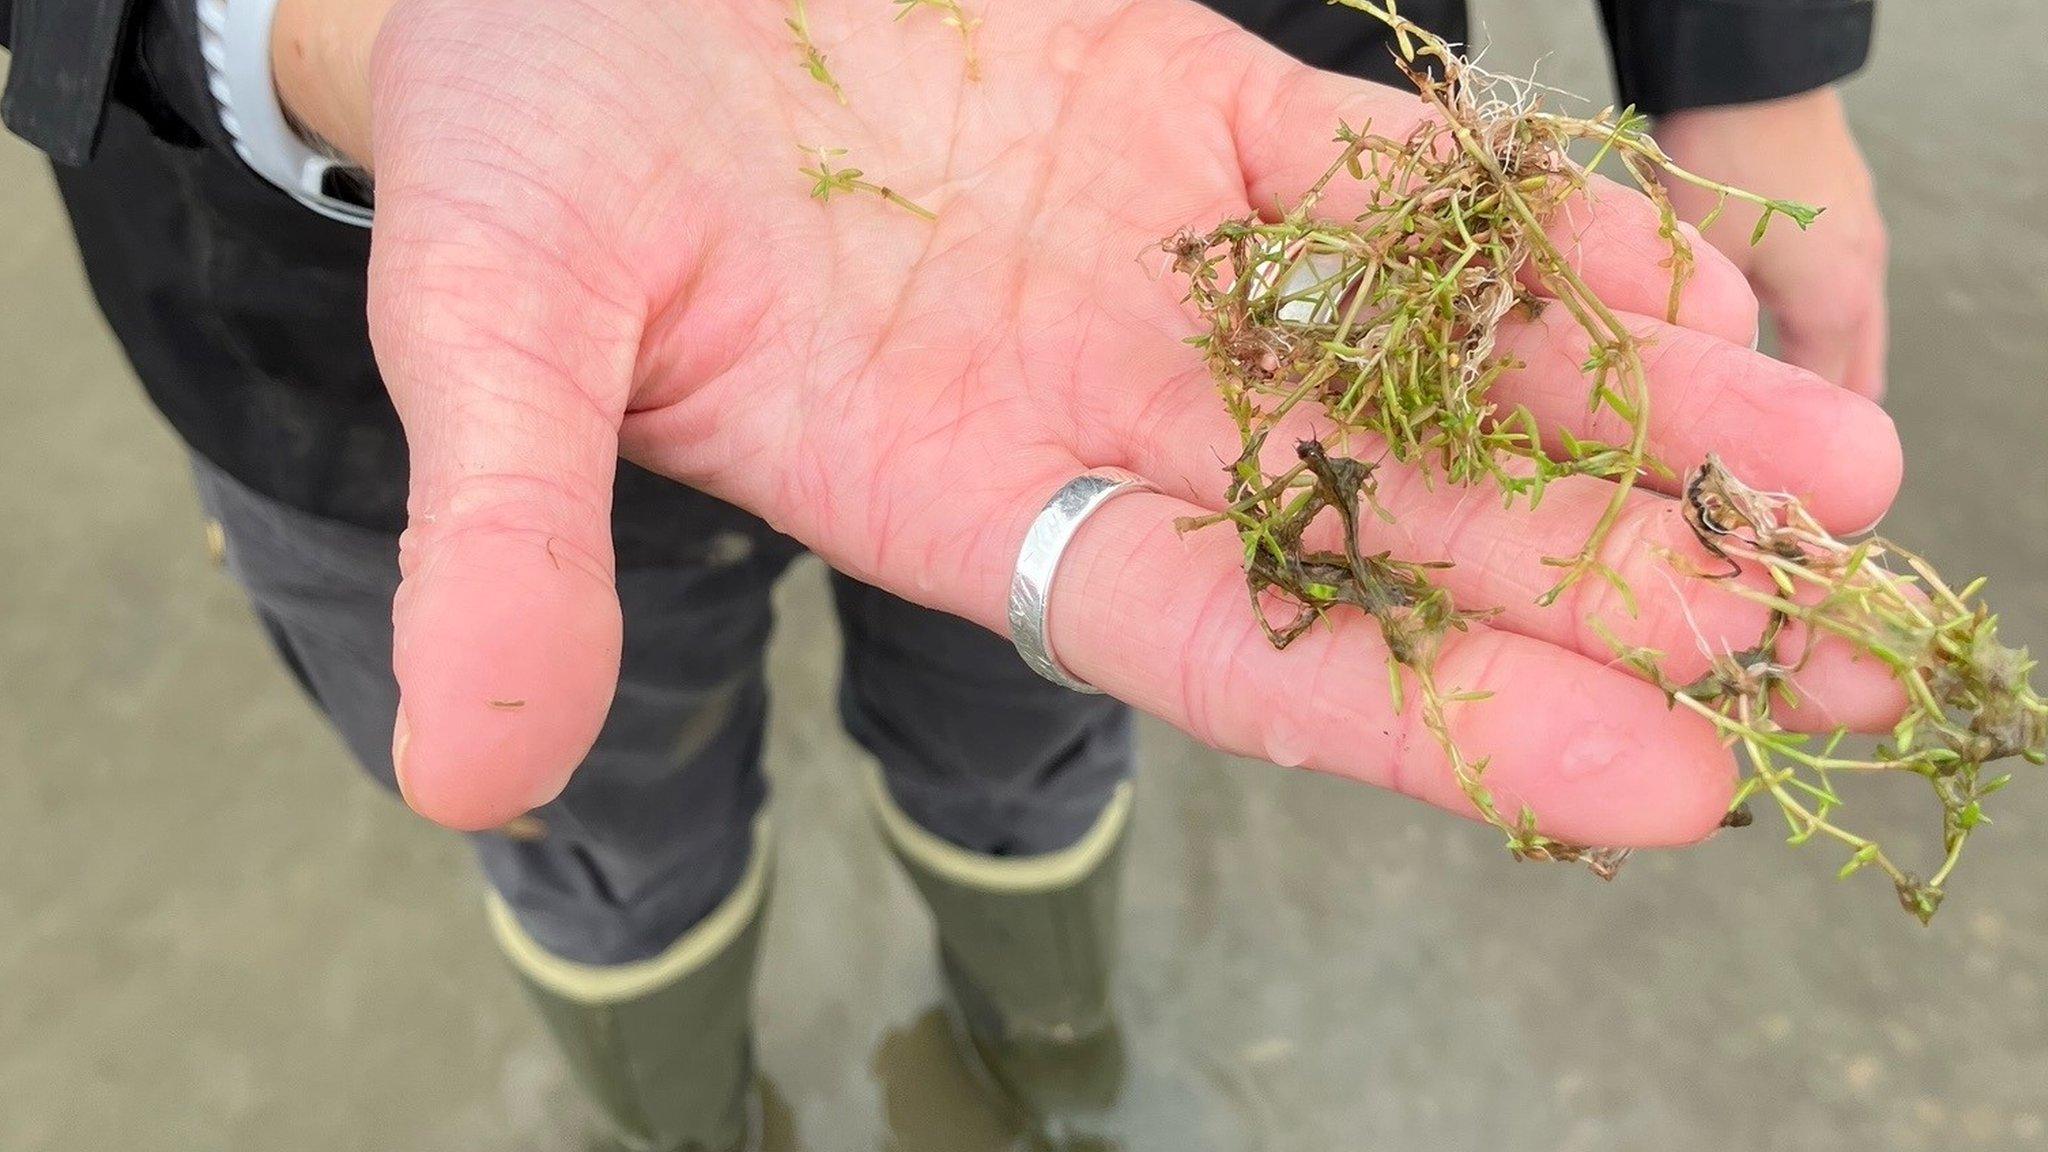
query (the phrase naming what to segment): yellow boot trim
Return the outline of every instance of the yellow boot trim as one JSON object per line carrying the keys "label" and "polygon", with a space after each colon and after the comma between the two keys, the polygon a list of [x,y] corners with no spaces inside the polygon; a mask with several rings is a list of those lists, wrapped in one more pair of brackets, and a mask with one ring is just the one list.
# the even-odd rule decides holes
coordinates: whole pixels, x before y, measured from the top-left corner
{"label": "yellow boot trim", "polygon": [[1122,781],[1097,821],[1076,844],[1056,852],[1024,857],[996,857],[970,851],[940,838],[916,824],[892,799],[878,767],[871,763],[867,775],[868,798],[884,833],[897,850],[927,872],[951,883],[984,891],[1019,894],[1068,888],[1094,872],[1117,844],[1130,818],[1133,799],[1133,783]]}
{"label": "yellow boot trim", "polygon": [[487,895],[487,911],[494,938],[516,968],[543,989],[566,1000],[587,1005],[603,1005],[629,1001],[673,984],[723,952],[758,915],[765,901],[771,852],[770,831],[765,815],[754,824],[752,857],[739,884],[710,914],[661,953],[646,960],[620,965],[593,965],[568,960],[552,954],[530,936],[501,897],[494,892]]}

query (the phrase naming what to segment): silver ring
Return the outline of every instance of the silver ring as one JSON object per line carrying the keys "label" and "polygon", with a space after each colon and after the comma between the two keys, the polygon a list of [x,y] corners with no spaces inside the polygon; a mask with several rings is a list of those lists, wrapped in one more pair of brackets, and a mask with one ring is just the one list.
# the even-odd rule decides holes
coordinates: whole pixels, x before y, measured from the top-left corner
{"label": "silver ring", "polygon": [[1027,530],[1015,567],[1007,605],[1012,641],[1027,664],[1046,679],[1078,692],[1097,693],[1101,691],[1069,673],[1054,654],[1050,638],[1048,616],[1051,588],[1064,552],[1087,518],[1116,496],[1133,491],[1158,491],[1149,481],[1121,469],[1105,468],[1089,471],[1068,482],[1053,495]]}

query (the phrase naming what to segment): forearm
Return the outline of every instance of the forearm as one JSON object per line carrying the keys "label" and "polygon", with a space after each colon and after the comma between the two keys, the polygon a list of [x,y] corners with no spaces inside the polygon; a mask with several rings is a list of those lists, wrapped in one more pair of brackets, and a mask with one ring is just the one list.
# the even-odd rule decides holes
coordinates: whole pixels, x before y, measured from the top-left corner
{"label": "forearm", "polygon": [[289,116],[300,126],[367,169],[372,155],[370,104],[370,61],[376,35],[395,0],[280,0],[272,32],[271,51],[278,95]]}
{"label": "forearm", "polygon": [[1771,156],[1797,155],[1818,147],[1834,147],[1840,141],[1850,140],[1846,111],[1838,88],[1831,84],[1786,97],[1738,104],[1676,110],[1656,117],[1657,130],[1685,136],[1688,141],[1710,134],[1731,150],[1738,148]]}

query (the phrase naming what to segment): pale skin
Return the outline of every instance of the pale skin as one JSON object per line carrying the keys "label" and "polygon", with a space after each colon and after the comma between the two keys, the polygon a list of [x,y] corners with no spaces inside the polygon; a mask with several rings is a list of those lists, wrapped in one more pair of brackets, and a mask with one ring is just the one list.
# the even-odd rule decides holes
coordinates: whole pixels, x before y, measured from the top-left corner
{"label": "pale skin", "polygon": [[[370,321],[379,361],[409,437],[413,487],[395,615],[401,715],[393,746],[407,800],[429,818],[460,829],[495,826],[556,795],[595,737],[615,684],[621,633],[606,512],[619,453],[753,511],[853,575],[1000,631],[1018,541],[1049,493],[1084,468],[1126,466],[1163,490],[1113,501],[1076,538],[1052,597],[1052,640],[1076,674],[1216,747],[1390,787],[1470,815],[1409,697],[1397,712],[1374,623],[1342,617],[1277,653],[1254,624],[1230,533],[1176,534],[1173,520],[1214,508],[1237,439],[1187,338],[1196,326],[1155,248],[1163,236],[1295,196],[1330,162],[1338,119],[1392,133],[1424,112],[1409,94],[1311,71],[1183,0],[988,6],[979,39],[982,80],[967,82],[957,33],[862,0],[812,0],[809,23],[850,103],[805,75],[778,5],[402,0],[385,12],[342,0],[285,0],[274,45],[283,97],[301,119],[376,170]],[[1553,836],[1606,845],[1684,844],[1714,829],[1734,787],[1734,763],[1706,726],[1618,667],[1586,618],[1599,617],[1630,642],[1690,653],[1696,631],[1745,643],[1757,633],[1755,612],[1711,584],[1664,581],[1658,546],[1689,546],[1675,501],[1643,490],[1608,548],[1644,602],[1632,619],[1597,581],[1540,610],[1534,597],[1555,578],[1538,558],[1575,549],[1607,499],[1601,482],[1561,484],[1533,516],[1386,474],[1399,528],[1377,527],[1379,546],[1458,563],[1445,578],[1461,602],[1506,610],[1448,644],[1437,671],[1445,685],[1496,695],[1454,707],[1452,727],[1507,804],[1530,804]],[[1713,447],[1756,484],[1798,492],[1825,522],[1851,528],[1880,516],[1899,483],[1900,451],[1890,420],[1870,401],[1749,350],[1757,303],[1735,266],[1705,250],[1676,327],[1660,321],[1668,290],[1648,203],[1609,185],[1560,224],[1586,278],[1647,337],[1660,458],[1695,462]],[[1502,386],[1545,418],[1583,426],[1582,340],[1553,308],[1513,334],[1525,367]],[[1885,725],[1898,702],[1882,672],[1829,651],[1807,673],[1808,721]],[[810,200],[799,144],[849,148],[845,161],[934,212],[935,224],[871,196]]]}
{"label": "pale skin", "polygon": [[[1766,310],[1775,318],[1783,358],[1869,398],[1881,400],[1885,387],[1887,316],[1884,289],[1888,238],[1869,172],[1851,132],[1839,93],[1830,88],[1770,102],[1681,112],[1659,119],[1656,137],[1679,163],[1740,187],[1823,206],[1827,210],[1805,235],[1775,229],[1757,246],[1749,243],[1756,210],[1735,203],[1707,230],[1707,237],[1745,273]],[[1696,224],[1714,210],[1713,196],[1683,184],[1671,190],[1682,217]]]}

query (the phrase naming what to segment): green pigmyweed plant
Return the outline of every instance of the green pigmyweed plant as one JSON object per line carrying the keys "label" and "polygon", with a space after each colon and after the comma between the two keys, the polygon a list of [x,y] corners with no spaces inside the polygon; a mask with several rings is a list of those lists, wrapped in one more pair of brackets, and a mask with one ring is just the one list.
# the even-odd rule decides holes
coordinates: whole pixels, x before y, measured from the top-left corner
{"label": "green pigmyweed plant", "polygon": [[799,66],[815,81],[827,87],[842,106],[848,103],[844,90],[827,65],[825,56],[814,41],[803,0],[793,0],[793,14],[784,21],[794,35],[799,52]]}
{"label": "green pigmyweed plant", "polygon": [[[859,168],[834,168],[834,161],[847,153],[843,148],[804,146],[801,150],[815,162],[798,170],[812,181],[811,196],[825,203],[842,192],[872,194],[925,220],[936,221],[936,214],[884,185],[867,180]],[[784,22],[794,36],[799,53],[799,66],[815,81],[827,87],[841,106],[849,104],[843,87],[827,65],[825,56],[813,39],[804,0],[793,0],[792,13]],[[898,21],[918,4],[929,4],[947,11],[946,22],[960,29],[967,46],[967,65],[970,79],[978,79],[978,65],[974,53],[972,31],[979,21],[968,21],[956,0],[895,0],[905,7],[896,14]]]}
{"label": "green pigmyweed plant", "polygon": [[813,180],[811,196],[823,202],[829,202],[833,196],[846,193],[859,193],[872,195],[928,221],[937,220],[935,213],[885,186],[868,181],[860,168],[833,168],[835,158],[845,155],[845,149],[821,147],[808,147],[803,150],[814,159],[814,165],[798,169]]}
{"label": "green pigmyweed plant", "polygon": [[[1979,600],[1983,579],[1953,590],[1926,560],[1877,535],[1850,544],[1832,537],[1790,496],[1750,489],[1711,455],[1689,480],[1682,506],[1698,540],[1728,570],[1704,573],[1685,558],[1671,557],[1674,567],[1688,578],[1721,579],[1756,569],[1769,574],[1769,590],[1731,583],[1729,590],[1768,608],[1768,621],[1758,643],[1747,650],[1713,653],[1709,672],[1686,684],[1673,683],[1661,670],[1661,654],[1613,642],[1621,660],[1661,687],[1674,704],[1698,713],[1743,749],[1751,770],[1734,800],[1732,823],[1747,823],[1748,801],[1766,794],[1779,805],[1795,845],[1821,835],[1851,849],[1842,877],[1873,866],[1890,878],[1904,907],[1924,921],[1932,918],[1970,832],[1987,821],[1982,800],[2009,784],[2010,774],[1988,775],[1987,766],[2015,756],[2039,765],[2048,755],[2048,708],[2028,681],[2034,663],[2023,649],[2007,648],[1997,638],[1997,620]],[[1771,718],[1773,702],[1793,703],[1792,681],[1816,642],[1835,636],[1883,662],[1905,690],[1908,708],[1886,742],[1867,758],[1837,756],[1841,731],[1820,741],[1782,731]],[[1833,780],[1873,772],[1912,773],[1929,782],[1941,812],[1943,855],[1937,870],[1924,880],[1898,866],[1877,842],[1841,827],[1830,818],[1843,804]],[[1805,637],[1788,652],[1780,639],[1793,624]],[[1897,574],[1884,565],[1888,557],[1901,562],[1911,574]]]}
{"label": "green pigmyweed plant", "polygon": [[[1393,517],[1376,499],[1375,471],[1386,458],[1420,469],[1430,483],[1492,488],[1508,507],[1534,507],[1551,481],[1580,474],[1612,481],[1612,498],[1577,552],[1544,560],[1561,572],[1544,605],[1587,576],[1611,583],[1634,610],[1628,586],[1599,556],[1638,476],[1671,471],[1648,455],[1649,399],[1639,342],[1586,285],[1545,231],[1605,158],[1614,157],[1660,209],[1672,276],[1668,309],[1673,320],[1694,259],[1661,181],[1681,179],[1760,210],[1755,239],[1779,216],[1804,229],[1820,209],[1755,195],[1683,170],[1658,147],[1633,109],[1579,117],[1546,110],[1537,85],[1488,74],[1397,12],[1394,0],[1333,0],[1379,19],[1394,31],[1403,68],[1437,115],[1401,140],[1339,125],[1337,159],[1293,206],[1179,235],[1164,244],[1207,330],[1197,337],[1242,443],[1228,470],[1224,512],[1182,522],[1185,530],[1229,522],[1241,538],[1252,607],[1273,644],[1282,648],[1341,605],[1373,615],[1386,642],[1396,706],[1413,683],[1422,720],[1443,749],[1462,792],[1518,858],[1579,861],[1610,877],[1627,854],[1546,837],[1526,805],[1509,816],[1484,782],[1486,759],[1469,757],[1451,736],[1448,708],[1480,697],[1443,688],[1432,671],[1444,636],[1490,613],[1458,607],[1431,578],[1436,566],[1366,552],[1359,537],[1364,516]],[[1618,658],[1742,750],[1746,773],[1726,823],[1748,824],[1750,802],[1766,797],[1780,807],[1794,844],[1831,839],[1850,851],[1843,877],[1872,866],[1889,877],[1903,906],[1924,922],[1934,914],[1969,834],[1985,821],[1983,802],[2011,778],[1988,770],[2003,759],[2048,760],[2048,707],[2031,687],[2028,654],[2001,644],[1977,581],[1955,591],[1923,559],[1878,536],[1847,544],[1827,534],[1791,496],[1753,490],[1712,457],[1688,477],[1682,507],[1700,545],[1727,568],[1709,572],[1671,555],[1672,579],[1716,580],[1762,572],[1771,587],[1725,586],[1768,609],[1757,643],[1743,652],[1715,651],[1700,637],[1711,671],[1682,685],[1663,673],[1664,654],[1615,644]],[[1618,444],[1579,438],[1493,398],[1493,385],[1516,364],[1495,350],[1500,328],[1512,315],[1562,306],[1588,337],[1587,409],[1612,413],[1627,431]],[[1846,732],[1816,740],[1784,731],[1774,720],[1820,636],[1835,637],[1883,663],[1904,687],[1909,709],[1886,744],[1867,759],[1836,755]],[[1941,811],[1942,862],[1924,879],[1903,869],[1876,840],[1843,827],[1837,781],[1874,773],[1919,775],[1930,784]],[[1331,431],[1300,443],[1285,467],[1266,462],[1269,436],[1303,404],[1322,414]],[[1349,177],[1366,192],[1366,209],[1348,222],[1313,215],[1333,181]],[[1337,549],[1320,551],[1305,542],[1334,521]]]}
{"label": "green pigmyweed plant", "polygon": [[979,81],[981,74],[975,34],[981,22],[978,18],[969,18],[959,0],[892,0],[897,7],[895,19],[901,21],[923,7],[937,11],[943,24],[956,30],[962,39],[965,61],[966,77],[971,81]]}

